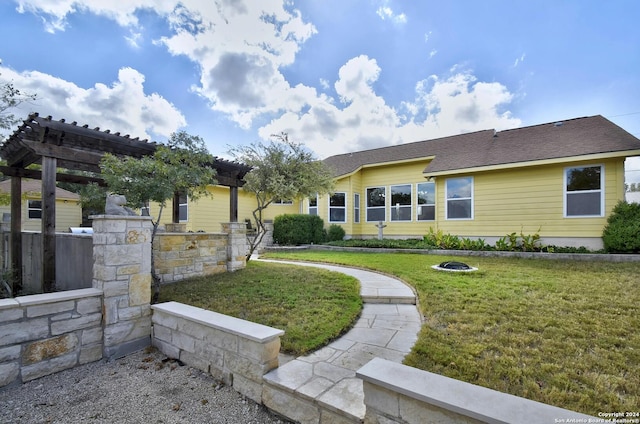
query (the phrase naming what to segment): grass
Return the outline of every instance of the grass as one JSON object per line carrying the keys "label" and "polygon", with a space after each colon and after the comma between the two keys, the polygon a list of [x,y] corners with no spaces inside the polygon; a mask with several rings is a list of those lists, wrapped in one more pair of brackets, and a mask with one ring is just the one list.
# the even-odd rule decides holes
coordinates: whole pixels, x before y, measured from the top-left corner
{"label": "grass", "polygon": [[281,339],[281,350],[287,353],[299,355],[307,353],[327,344],[351,327],[359,315],[362,305],[359,293],[359,282],[354,278],[338,273],[307,267],[296,267],[251,261],[245,269],[234,272],[199,278],[168,285],[162,287],[160,301],[176,301],[259,323],[284,330],[285,334]]}
{"label": "grass", "polygon": [[598,412],[637,411],[640,399],[640,264],[481,257],[462,259],[470,265],[479,267],[480,271],[468,274],[437,272],[429,267],[445,260],[462,260],[458,258],[428,255],[306,251],[291,253],[269,253],[270,257],[328,262],[372,269],[395,275],[416,288],[425,322],[413,350],[405,359],[405,364],[418,368],[526,398],[597,416]]}

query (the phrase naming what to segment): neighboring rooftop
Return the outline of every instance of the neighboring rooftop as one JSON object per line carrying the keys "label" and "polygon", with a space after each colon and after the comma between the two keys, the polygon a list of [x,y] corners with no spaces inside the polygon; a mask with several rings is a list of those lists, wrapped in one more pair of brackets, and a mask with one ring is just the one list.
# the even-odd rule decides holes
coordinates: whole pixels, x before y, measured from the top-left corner
{"label": "neighboring rooftop", "polygon": [[404,144],[332,156],[323,161],[333,168],[336,176],[348,174],[363,166],[434,157],[424,170],[425,174],[497,165],[528,162],[618,152],[623,156],[631,156],[640,155],[640,140],[600,115],[596,115],[502,131],[487,130]]}
{"label": "neighboring rooftop", "polygon": [[[24,179],[23,178],[21,188],[21,195],[29,194],[36,196],[41,196],[41,182],[36,180]],[[81,197],[77,194],[61,188],[56,186],[56,194],[55,192],[56,199],[75,200],[79,201]],[[8,179],[0,182],[0,192],[11,193],[11,181],[12,180]]]}

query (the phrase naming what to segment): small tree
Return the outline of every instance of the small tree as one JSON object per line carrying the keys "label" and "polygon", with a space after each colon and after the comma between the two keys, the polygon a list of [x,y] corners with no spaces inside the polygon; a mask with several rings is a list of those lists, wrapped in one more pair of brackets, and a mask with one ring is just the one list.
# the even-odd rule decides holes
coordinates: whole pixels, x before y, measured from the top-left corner
{"label": "small tree", "polygon": [[20,122],[19,118],[9,111],[14,108],[25,102],[36,100],[36,95],[23,92],[18,89],[11,83],[0,84],[0,129],[11,129],[12,126]]}
{"label": "small tree", "polygon": [[276,199],[294,200],[331,192],[334,184],[333,174],[325,163],[315,158],[312,152],[305,148],[302,144],[290,141],[286,133],[272,136],[272,140],[268,144],[258,143],[230,149],[229,153],[237,160],[252,167],[251,171],[246,175],[244,189],[254,194],[258,205],[252,212],[257,232],[256,237],[248,237],[249,249],[247,256],[248,261],[258,247],[266,232],[263,220],[263,211]]}
{"label": "small tree", "polygon": [[[149,202],[154,202],[160,205],[158,215],[153,221],[152,240],[153,244],[166,202],[174,197],[175,193],[184,193],[193,201],[210,194],[206,186],[217,184],[216,173],[213,167],[214,157],[208,153],[203,140],[199,137],[190,135],[185,132],[171,134],[168,144],[159,146],[153,155],[138,159],[129,157],[123,158],[108,154],[104,156],[100,164],[103,177],[110,191],[125,196],[129,205],[136,209]],[[155,271],[153,258],[151,262],[154,292],[153,301],[157,300],[161,283]]]}

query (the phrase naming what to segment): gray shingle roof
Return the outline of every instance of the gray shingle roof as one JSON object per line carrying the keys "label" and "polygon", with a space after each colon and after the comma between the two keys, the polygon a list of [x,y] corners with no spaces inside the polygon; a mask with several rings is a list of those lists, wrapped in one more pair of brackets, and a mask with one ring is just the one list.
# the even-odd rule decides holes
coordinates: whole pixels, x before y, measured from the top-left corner
{"label": "gray shingle roof", "polygon": [[425,170],[426,174],[490,166],[563,158],[604,153],[636,151],[640,155],[640,140],[598,114],[597,116],[586,117],[502,131],[495,134],[493,130],[487,130],[435,139],[404,144],[332,156],[323,161],[333,168],[337,177],[353,172],[362,166],[423,158],[434,157]]}

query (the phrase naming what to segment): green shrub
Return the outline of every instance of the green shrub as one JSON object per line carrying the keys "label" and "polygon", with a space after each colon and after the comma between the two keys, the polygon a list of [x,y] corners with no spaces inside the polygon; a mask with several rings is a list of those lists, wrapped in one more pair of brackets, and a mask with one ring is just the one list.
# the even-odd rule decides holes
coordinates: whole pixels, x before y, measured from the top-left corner
{"label": "green shrub", "polygon": [[344,239],[345,235],[346,234],[344,229],[339,225],[335,224],[331,224],[327,232],[327,241],[331,242],[334,241],[339,241]]}
{"label": "green shrub", "polygon": [[611,214],[607,220],[607,224],[604,229],[602,237],[605,250],[610,253],[640,253],[640,204],[621,201],[614,208]]}
{"label": "green shrub", "polygon": [[297,214],[286,214],[277,216],[274,220],[274,230],[273,234],[274,242],[281,245],[291,245],[310,244],[312,243],[319,244],[325,240],[324,223],[318,215]]}

